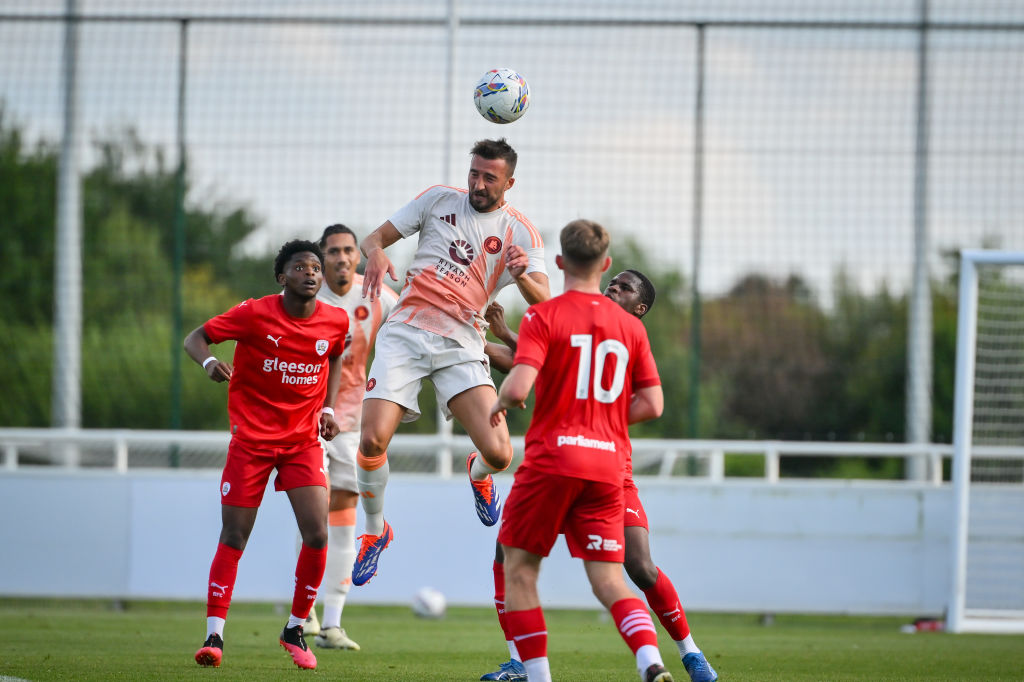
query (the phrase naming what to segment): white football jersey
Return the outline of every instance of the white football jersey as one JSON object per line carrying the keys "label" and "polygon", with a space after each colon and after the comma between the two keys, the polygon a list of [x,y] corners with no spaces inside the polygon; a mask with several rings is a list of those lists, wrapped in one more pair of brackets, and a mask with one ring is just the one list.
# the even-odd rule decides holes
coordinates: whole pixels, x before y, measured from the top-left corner
{"label": "white football jersey", "polygon": [[397,301],[397,296],[388,286],[382,286],[381,294],[374,302],[362,297],[363,276],[355,273],[351,289],[343,296],[339,296],[324,283],[316,297],[331,305],[345,310],[349,317],[349,332],[351,339],[342,356],[342,371],[341,384],[334,406],[335,418],[343,432],[359,430],[363,396],[366,382],[366,372],[369,354],[382,321],[391,313]]}
{"label": "white football jersey", "polygon": [[530,260],[526,272],[546,272],[541,234],[523,215],[508,204],[492,212],[479,213],[469,204],[468,190],[434,185],[396,212],[389,220],[404,238],[419,231],[419,243],[412,263],[408,269],[398,303],[388,321],[401,322],[453,339],[468,349],[479,349],[482,357],[486,324],[482,315],[501,289],[514,281],[505,266],[504,253],[513,243],[523,248]]}

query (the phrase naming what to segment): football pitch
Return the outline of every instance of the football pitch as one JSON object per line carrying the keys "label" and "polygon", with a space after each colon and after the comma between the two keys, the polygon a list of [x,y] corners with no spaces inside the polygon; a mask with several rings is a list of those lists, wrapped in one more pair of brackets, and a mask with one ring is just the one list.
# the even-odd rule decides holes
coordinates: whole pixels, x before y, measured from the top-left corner
{"label": "football pitch", "polygon": [[[200,603],[80,601],[1,599],[0,604],[0,679],[53,680],[260,680],[310,677],[351,680],[476,680],[508,657],[493,609],[452,607],[442,620],[419,620],[407,607],[348,605],[343,622],[350,636],[361,644],[362,651],[327,651],[314,648],[320,664],[315,672],[298,670],[276,640],[285,621],[284,606],[240,603],[233,605],[225,634],[224,664],[219,668],[199,668],[192,658],[205,636],[205,610]],[[932,632],[900,633],[908,618],[780,615],[768,626],[756,615],[692,613],[689,618],[695,636],[723,681],[869,680],[1024,680],[1024,636],[988,635],[953,635]],[[546,613],[552,674],[556,680],[630,681],[639,679],[628,651],[606,615],[598,611],[548,609]],[[673,644],[659,627],[662,656],[678,682],[688,681]]]}

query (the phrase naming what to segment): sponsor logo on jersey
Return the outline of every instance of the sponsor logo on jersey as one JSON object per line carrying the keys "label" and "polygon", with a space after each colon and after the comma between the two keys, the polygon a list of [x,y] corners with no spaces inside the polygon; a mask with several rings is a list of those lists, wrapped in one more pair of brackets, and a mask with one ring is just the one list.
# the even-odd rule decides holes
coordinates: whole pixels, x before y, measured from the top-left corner
{"label": "sponsor logo on jersey", "polygon": [[471,264],[476,254],[472,245],[464,240],[454,240],[449,247],[449,255],[453,261],[463,266],[467,266]]}
{"label": "sponsor logo on jersey", "polygon": [[226,496],[229,493],[231,486],[229,482],[225,481],[222,485],[221,492],[222,496]]}
{"label": "sponsor logo on jersey", "polygon": [[315,345],[315,349],[318,355],[324,355],[327,351],[329,347],[329,341],[322,339],[317,341]]}
{"label": "sponsor logo on jersey", "polygon": [[279,347],[279,342],[282,337],[283,339],[283,335],[275,338],[274,336],[268,334],[266,337],[269,340],[273,341],[275,345],[275,347]]}
{"label": "sponsor logo on jersey", "polygon": [[604,441],[588,438],[582,435],[559,435],[557,438],[557,446],[560,447],[564,445],[614,452],[616,451],[616,443],[613,441]]}
{"label": "sponsor logo on jersey", "polygon": [[635,515],[639,520],[640,517],[639,510],[635,510],[628,507],[626,507],[625,510],[626,513],[631,513]]}
{"label": "sponsor logo on jersey", "polygon": [[366,392],[372,391],[375,386],[376,386],[376,379],[371,377],[367,382],[365,390],[366,390]]}
{"label": "sponsor logo on jersey", "polygon": [[369,311],[366,306],[360,305],[355,309],[354,314],[355,318],[360,321],[367,319],[369,315]]}
{"label": "sponsor logo on jersey", "polygon": [[[321,370],[324,362],[314,363],[285,362],[275,357],[273,358],[265,358],[263,362],[263,371],[270,373],[280,371],[281,375],[281,383],[293,385],[309,385],[318,383]],[[326,340],[318,343],[327,344]]]}
{"label": "sponsor logo on jersey", "polygon": [[487,253],[491,254],[495,254],[499,253],[502,247],[502,240],[495,236],[489,236],[484,242],[484,248]]}
{"label": "sponsor logo on jersey", "polygon": [[440,216],[439,219],[449,224],[454,227],[456,226],[456,214],[452,213],[444,216]]}
{"label": "sponsor logo on jersey", "polygon": [[599,535],[589,534],[587,537],[589,541],[586,546],[586,549],[591,550],[614,552],[621,551],[622,545],[615,539],[606,539]]}

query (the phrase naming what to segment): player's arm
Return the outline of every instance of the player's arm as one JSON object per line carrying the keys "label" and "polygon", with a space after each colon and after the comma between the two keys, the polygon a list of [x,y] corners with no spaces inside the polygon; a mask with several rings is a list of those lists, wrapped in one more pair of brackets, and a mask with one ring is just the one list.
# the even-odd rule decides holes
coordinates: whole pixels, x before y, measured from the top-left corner
{"label": "player's arm", "polygon": [[513,407],[521,409],[525,409],[525,401],[531,390],[538,374],[537,368],[524,364],[518,364],[513,366],[507,377],[503,382],[498,393],[498,397],[490,412],[490,421],[492,426],[496,427],[501,423],[501,419],[508,409]]}
{"label": "player's arm", "polygon": [[341,430],[335,419],[333,412],[333,405],[340,387],[342,370],[342,355],[329,358],[329,371],[327,381],[327,389],[322,410],[319,417],[319,424],[320,436],[329,441],[333,439]]}
{"label": "player's arm", "polygon": [[632,396],[628,416],[628,424],[634,424],[660,417],[663,411],[664,401],[661,384],[637,389]]}
{"label": "player's arm", "polygon": [[362,295],[365,299],[368,293],[372,302],[380,296],[384,273],[389,275],[393,281],[397,281],[394,265],[388,257],[384,250],[403,237],[390,221],[386,222],[364,238],[360,243],[360,249],[366,260],[362,290]]}
{"label": "player's arm", "polygon": [[205,330],[204,326],[201,325],[188,334],[184,341],[184,348],[188,355],[198,364],[203,367],[212,381],[221,382],[230,379],[233,369],[231,364],[217,360],[210,349],[211,340]]}
{"label": "player's arm", "polygon": [[488,323],[489,329],[493,335],[509,347],[512,351],[516,350],[518,343],[518,334],[512,331],[508,325],[504,316],[504,308],[496,302],[489,305],[485,312],[484,317]]}
{"label": "player's arm", "polygon": [[544,272],[535,271],[527,273],[526,271],[529,264],[529,258],[525,250],[514,243],[505,251],[506,267],[516,283],[522,295],[529,305],[533,305],[551,298],[548,276]]}
{"label": "player's arm", "polygon": [[489,361],[490,365],[502,373],[508,373],[513,366],[514,354],[513,349],[501,344],[491,342],[487,342],[484,349]]}

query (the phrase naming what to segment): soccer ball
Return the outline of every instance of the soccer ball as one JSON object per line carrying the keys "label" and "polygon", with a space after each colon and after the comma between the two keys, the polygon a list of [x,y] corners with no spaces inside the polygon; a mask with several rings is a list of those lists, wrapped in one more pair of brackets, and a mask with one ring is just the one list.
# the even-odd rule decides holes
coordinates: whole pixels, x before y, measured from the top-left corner
{"label": "soccer ball", "polygon": [[503,124],[510,123],[520,118],[528,110],[530,99],[529,88],[526,81],[519,73],[507,68],[499,68],[487,72],[479,79],[474,91],[474,103],[481,116],[494,123]]}
{"label": "soccer ball", "polygon": [[416,615],[422,618],[431,618],[436,619],[441,618],[445,615],[446,607],[446,600],[443,594],[437,589],[430,587],[423,587],[416,592],[411,603],[411,608]]}

